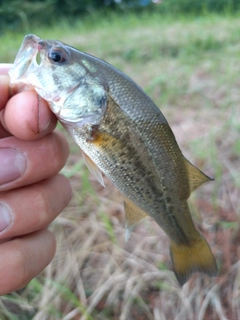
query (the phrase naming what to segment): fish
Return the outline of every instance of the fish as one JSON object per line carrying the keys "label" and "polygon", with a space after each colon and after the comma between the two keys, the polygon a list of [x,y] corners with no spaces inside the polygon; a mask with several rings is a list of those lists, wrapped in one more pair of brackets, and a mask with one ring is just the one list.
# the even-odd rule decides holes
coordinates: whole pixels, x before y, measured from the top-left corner
{"label": "fish", "polygon": [[188,205],[187,201],[192,191],[202,184],[213,179],[202,172],[188,161],[183,155],[177,143],[174,135],[166,119],[154,102],[131,78],[110,64],[89,54],[78,50],[62,42],[55,40],[44,40],[33,34],[28,34],[24,39],[15,59],[13,68],[9,72],[12,86],[21,86],[26,89],[33,88],[37,94],[47,101],[50,108],[81,149],[87,166],[96,179],[104,186],[103,173],[108,177],[121,193],[124,200],[126,235],[127,241],[135,225],[149,215],[161,227],[168,237],[170,245],[170,254],[175,275],[180,285],[184,285],[195,271],[214,277],[218,271],[217,264],[209,245],[203,236],[195,227]]}

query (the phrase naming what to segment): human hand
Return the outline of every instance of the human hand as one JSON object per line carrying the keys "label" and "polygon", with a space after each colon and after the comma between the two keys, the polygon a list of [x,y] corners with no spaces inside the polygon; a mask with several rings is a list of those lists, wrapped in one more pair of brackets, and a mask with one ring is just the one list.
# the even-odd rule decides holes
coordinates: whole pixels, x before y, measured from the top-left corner
{"label": "human hand", "polygon": [[10,97],[9,88],[9,78],[7,74],[10,65],[0,64],[0,255],[1,259],[0,268],[0,295],[20,289],[45,268],[53,258],[56,245],[54,235],[46,228],[67,205],[71,197],[71,188],[68,180],[57,172],[65,165],[69,152],[68,145],[64,137],[59,132],[52,132],[56,126],[57,120],[48,107],[46,102],[37,96],[34,91],[25,91]]}

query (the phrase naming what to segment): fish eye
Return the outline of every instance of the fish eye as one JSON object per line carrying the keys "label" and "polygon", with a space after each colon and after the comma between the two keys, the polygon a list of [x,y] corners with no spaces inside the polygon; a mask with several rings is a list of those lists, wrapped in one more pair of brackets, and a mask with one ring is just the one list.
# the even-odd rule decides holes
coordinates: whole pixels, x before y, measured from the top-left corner
{"label": "fish eye", "polygon": [[68,59],[68,53],[64,50],[60,48],[55,48],[51,49],[48,55],[49,59],[53,61],[53,62],[62,63],[66,62]]}

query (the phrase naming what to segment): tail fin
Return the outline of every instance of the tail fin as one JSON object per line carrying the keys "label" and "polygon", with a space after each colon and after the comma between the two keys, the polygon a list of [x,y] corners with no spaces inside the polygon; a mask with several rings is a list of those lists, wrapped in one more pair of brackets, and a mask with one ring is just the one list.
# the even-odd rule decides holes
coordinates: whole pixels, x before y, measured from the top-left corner
{"label": "tail fin", "polygon": [[192,243],[188,245],[183,244],[179,245],[171,241],[170,249],[173,265],[174,270],[176,277],[178,281],[181,286],[186,282],[193,273],[198,271],[207,275],[212,276],[216,275],[218,271],[217,264],[208,244],[204,238],[204,237],[200,235],[199,239]]}

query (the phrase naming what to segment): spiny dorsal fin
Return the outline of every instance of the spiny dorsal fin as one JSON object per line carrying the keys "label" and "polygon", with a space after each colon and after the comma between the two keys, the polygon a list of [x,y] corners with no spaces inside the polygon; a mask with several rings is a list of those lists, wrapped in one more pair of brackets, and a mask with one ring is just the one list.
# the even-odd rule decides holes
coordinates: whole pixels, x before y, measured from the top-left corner
{"label": "spiny dorsal fin", "polygon": [[82,151],[83,158],[89,170],[93,175],[99,182],[104,188],[105,186],[103,179],[101,170],[97,167],[97,166],[92,160],[92,159],[83,152]]}
{"label": "spiny dorsal fin", "polygon": [[131,233],[135,225],[143,219],[149,215],[146,213],[125,197],[124,196],[124,200],[125,218],[125,225],[126,229],[125,240],[128,241]]}
{"label": "spiny dorsal fin", "polygon": [[185,166],[187,170],[189,184],[190,188],[190,192],[191,192],[202,184],[209,181],[214,180],[214,179],[209,177],[193,165],[185,158],[184,159]]}

